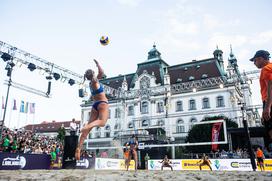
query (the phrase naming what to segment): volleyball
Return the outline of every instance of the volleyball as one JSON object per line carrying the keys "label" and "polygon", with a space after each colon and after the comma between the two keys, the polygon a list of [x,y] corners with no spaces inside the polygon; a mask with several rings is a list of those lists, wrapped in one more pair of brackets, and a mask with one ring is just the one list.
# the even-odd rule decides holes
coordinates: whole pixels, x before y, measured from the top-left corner
{"label": "volleyball", "polygon": [[100,39],[100,43],[104,46],[108,45],[109,44],[109,40],[107,36],[102,36]]}

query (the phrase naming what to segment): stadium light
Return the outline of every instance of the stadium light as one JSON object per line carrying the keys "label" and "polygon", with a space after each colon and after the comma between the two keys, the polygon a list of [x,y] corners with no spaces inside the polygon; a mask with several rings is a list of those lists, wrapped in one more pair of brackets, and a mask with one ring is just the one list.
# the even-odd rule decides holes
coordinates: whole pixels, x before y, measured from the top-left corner
{"label": "stadium light", "polygon": [[69,82],[70,86],[74,85],[75,84],[75,80],[71,79],[69,79],[68,84]]}
{"label": "stadium light", "polygon": [[28,68],[30,71],[34,71],[36,69],[36,65],[32,63],[30,63],[28,64]]}
{"label": "stadium light", "polygon": [[53,76],[55,80],[59,80],[60,78],[60,74],[56,73],[53,73]]}
{"label": "stadium light", "polygon": [[12,59],[12,56],[11,55],[7,53],[3,53],[1,57],[2,58],[4,62],[8,61]]}

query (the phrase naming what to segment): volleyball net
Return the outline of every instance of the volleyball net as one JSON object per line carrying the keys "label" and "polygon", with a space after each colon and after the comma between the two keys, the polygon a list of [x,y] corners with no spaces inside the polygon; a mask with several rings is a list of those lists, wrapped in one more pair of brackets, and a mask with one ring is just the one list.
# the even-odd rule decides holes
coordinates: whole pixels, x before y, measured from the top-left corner
{"label": "volleyball net", "polygon": [[210,145],[212,149],[214,144],[215,150],[218,145],[228,143],[227,136],[227,129],[225,120],[210,120],[212,121],[193,122],[187,123],[181,122],[177,124],[171,124],[148,126],[142,126],[138,128],[122,130],[114,130],[114,137],[102,137],[98,139],[88,139],[86,142],[86,149],[93,151],[106,151],[115,153],[118,152],[122,152],[125,144],[130,141],[132,135],[135,135],[138,139],[138,149],[141,150],[156,148],[175,147],[200,146],[205,145]]}

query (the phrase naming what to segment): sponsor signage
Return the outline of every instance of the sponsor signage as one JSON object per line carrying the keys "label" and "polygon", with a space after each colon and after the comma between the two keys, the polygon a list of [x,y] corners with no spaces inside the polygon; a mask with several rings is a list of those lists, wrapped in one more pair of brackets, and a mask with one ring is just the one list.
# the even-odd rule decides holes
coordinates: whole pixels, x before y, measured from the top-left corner
{"label": "sponsor signage", "polygon": [[[95,169],[98,170],[123,170],[127,169],[125,167],[125,160],[123,159],[118,159],[102,158],[96,158],[95,161]],[[130,170],[135,168],[134,164],[135,166],[134,160],[131,160],[130,163],[129,168]]]}
{"label": "sponsor signage", "polygon": [[83,169],[89,169],[94,167],[95,163],[95,159],[93,158],[83,158],[83,159],[76,162],[76,168]]}
{"label": "sponsor signage", "polygon": [[[187,159],[189,160],[184,160],[180,161],[182,162],[182,170],[200,170],[199,168],[199,164],[202,162],[198,162],[201,160],[200,159]],[[202,166],[202,170],[210,170],[208,166],[204,165],[206,166]]]}
{"label": "sponsor signage", "polygon": [[[223,171],[253,171],[251,164],[250,159],[210,159],[211,163],[211,166],[214,171],[218,170]],[[187,159],[181,160],[175,159],[177,160],[170,160],[175,164],[171,164],[174,170],[199,170],[199,163],[200,159]],[[148,160],[148,170],[161,170],[161,167],[162,163],[159,163],[163,160]],[[272,159],[265,159],[264,161],[265,171],[272,171]],[[209,170],[209,166],[202,166],[202,170]],[[259,165],[257,171],[261,171]],[[164,168],[165,170],[171,168]]]}
{"label": "sponsor signage", "polygon": [[1,153],[0,156],[0,170],[6,170],[25,169],[49,169],[50,167],[50,155],[42,154],[27,154],[5,153]]}
{"label": "sponsor signage", "polygon": [[[148,170],[161,170],[162,163],[160,162],[163,160],[148,160]],[[181,170],[181,160],[175,159],[174,160],[170,159],[170,163],[171,161],[170,165],[172,166],[173,170]],[[171,168],[169,167],[163,167],[163,170],[171,170]]]}

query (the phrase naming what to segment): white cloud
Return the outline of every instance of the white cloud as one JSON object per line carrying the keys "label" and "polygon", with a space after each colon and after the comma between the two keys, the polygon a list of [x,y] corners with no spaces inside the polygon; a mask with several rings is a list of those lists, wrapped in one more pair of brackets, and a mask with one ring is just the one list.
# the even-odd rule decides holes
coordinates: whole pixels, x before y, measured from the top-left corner
{"label": "white cloud", "polygon": [[203,23],[205,28],[211,30],[209,29],[213,29],[219,27],[220,25],[219,21],[213,16],[209,14],[205,14],[203,17]]}
{"label": "white cloud", "polygon": [[239,47],[246,44],[248,40],[248,37],[243,35],[226,35],[222,33],[215,33],[208,41],[209,47],[215,47],[217,45],[222,49],[229,49],[230,45],[235,45],[235,47]]}
{"label": "white cloud", "polygon": [[272,30],[268,30],[270,31],[265,31],[255,35],[251,37],[250,43],[255,45],[259,45],[267,43],[272,41]]}
{"label": "white cloud", "polygon": [[140,5],[138,4],[143,0],[117,0],[117,1],[119,4],[133,7]]}

